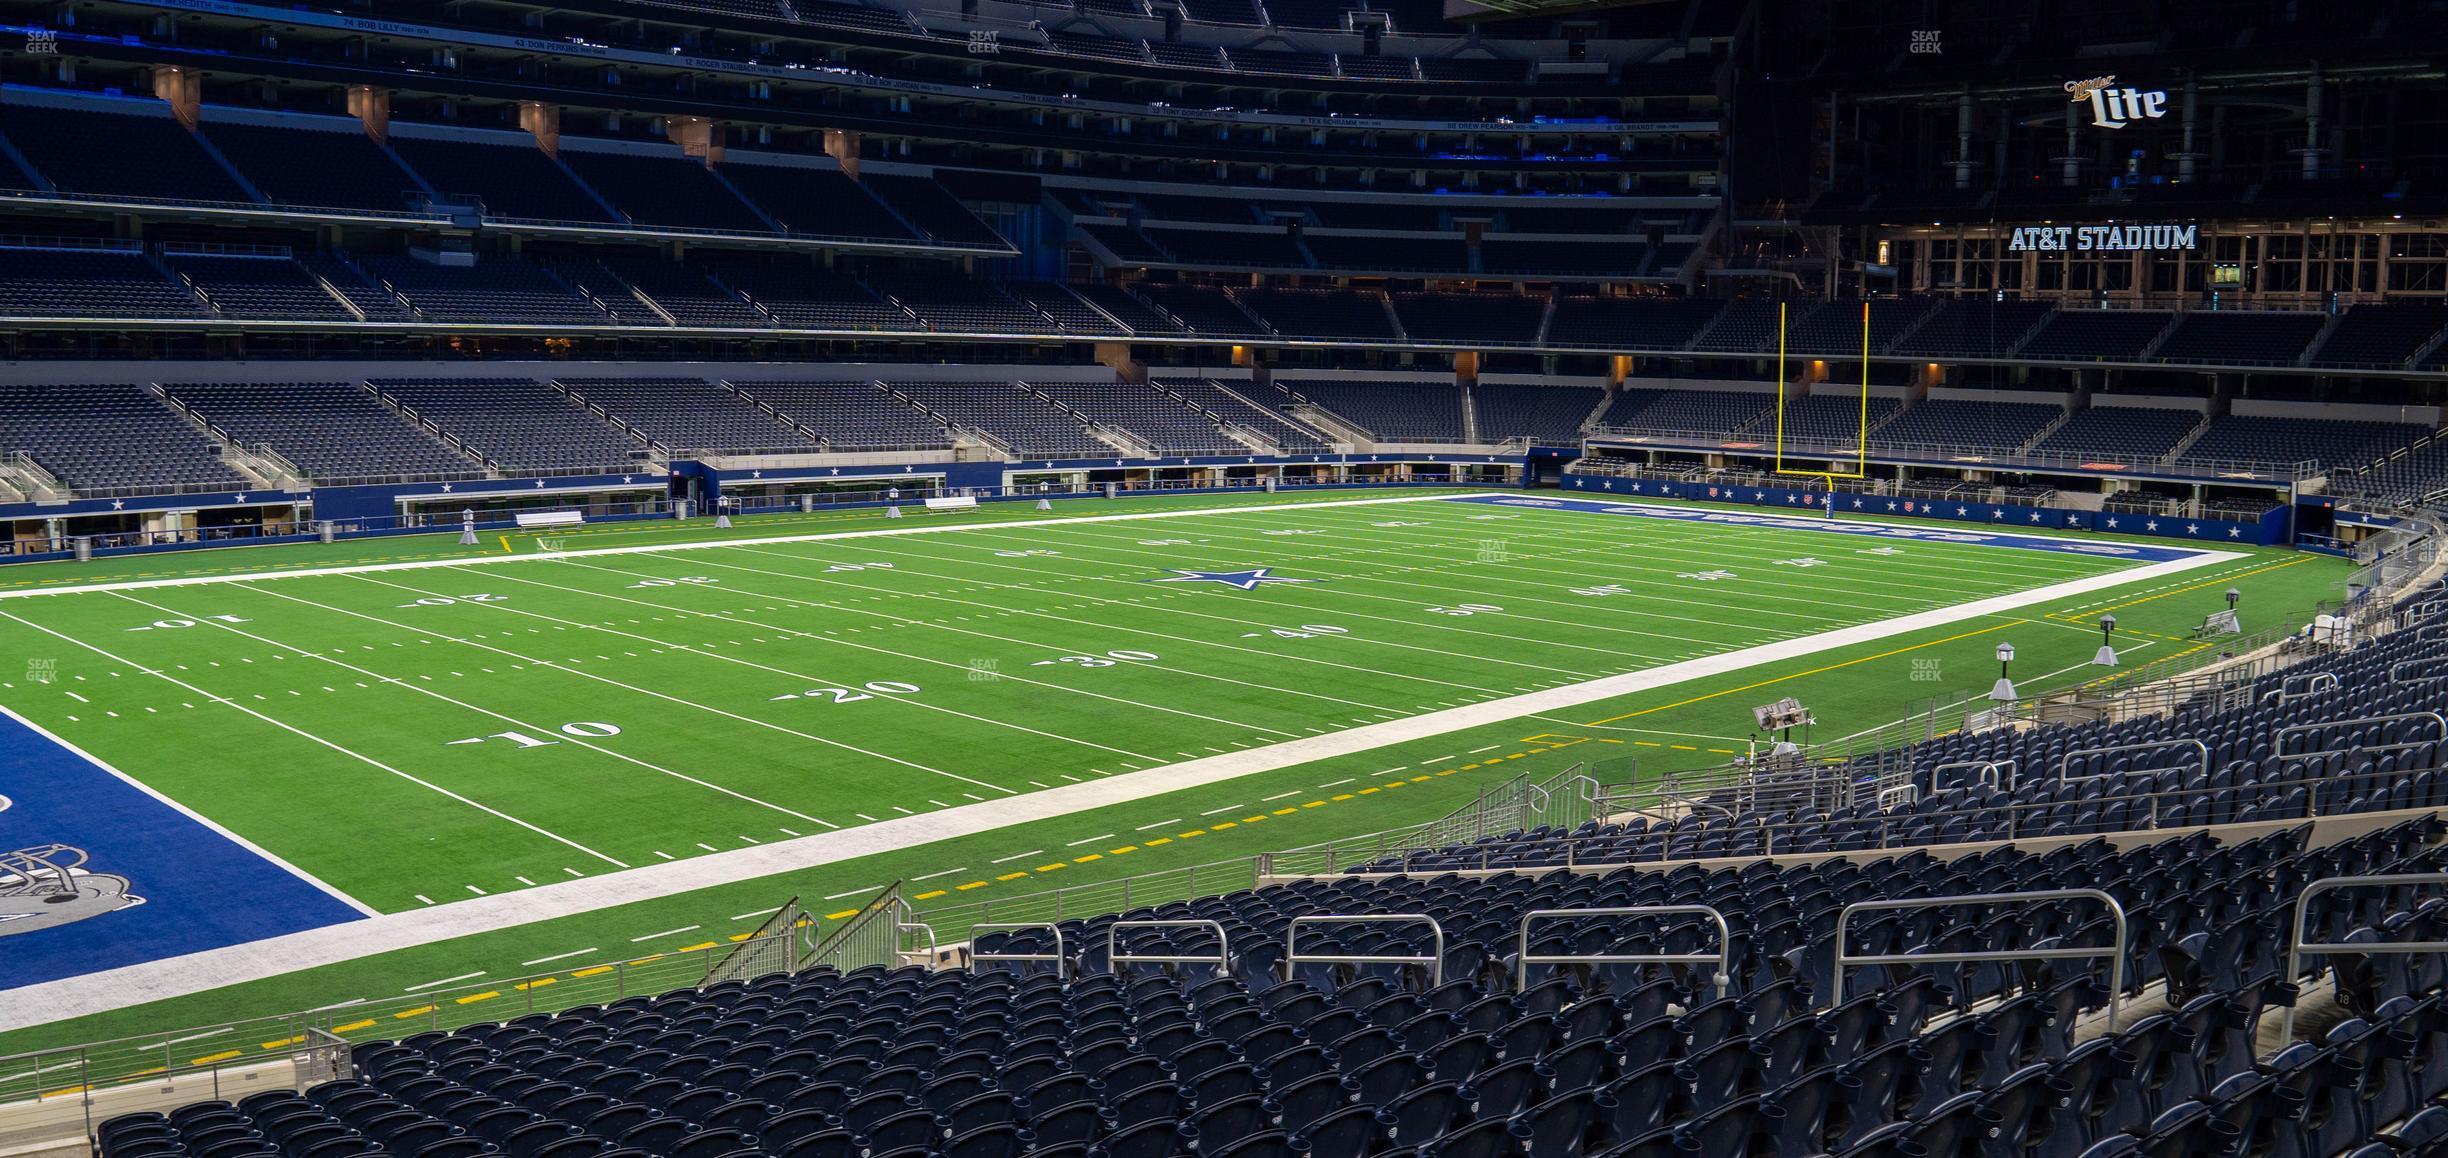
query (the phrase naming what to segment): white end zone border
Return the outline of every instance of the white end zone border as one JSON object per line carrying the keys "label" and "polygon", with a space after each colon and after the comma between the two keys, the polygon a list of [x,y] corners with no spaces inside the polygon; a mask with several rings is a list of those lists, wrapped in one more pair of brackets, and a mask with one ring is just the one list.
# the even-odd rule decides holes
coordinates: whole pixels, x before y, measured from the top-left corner
{"label": "white end zone border", "polygon": [[[310,873],[137,779],[128,775],[72,742],[45,728],[5,705],[0,705],[0,714],[43,739],[89,764],[241,849],[291,875],[366,917],[379,917],[380,913]],[[7,807],[7,797],[0,797],[0,811]]]}
{"label": "white end zone border", "polygon": [[526,554],[481,555],[219,575],[204,575],[142,580],[107,581],[34,590],[0,591],[0,600],[155,588],[251,582],[291,578],[556,561],[580,557],[667,553],[718,548],[949,533],[982,529],[1003,529],[1176,518],[1299,509],[1341,508],[1441,501],[1458,498],[1502,498],[1505,492],[1446,493],[1306,502],[1287,502],[1081,516],[915,526],[755,537],[742,537],[620,547],[584,548]]}
{"label": "white end zone border", "polygon": [[[1536,692],[984,802],[746,848],[480,897],[23,987],[0,1007],[0,1031],[19,1029],[478,934],[822,866],[1047,819],[1580,705],[2137,583],[2143,583],[2250,557],[2236,552],[2201,550],[2180,558]],[[909,529],[746,541],[799,541],[924,532]],[[453,560],[331,569],[323,573],[466,564]],[[1437,501],[1455,496],[1424,496],[1305,506]],[[1107,520],[1175,517],[1183,511],[1103,516]],[[1088,521],[1073,519],[975,525],[1005,527]],[[701,545],[610,549],[601,553],[664,551]],[[148,586],[195,581],[171,580],[118,586]]]}

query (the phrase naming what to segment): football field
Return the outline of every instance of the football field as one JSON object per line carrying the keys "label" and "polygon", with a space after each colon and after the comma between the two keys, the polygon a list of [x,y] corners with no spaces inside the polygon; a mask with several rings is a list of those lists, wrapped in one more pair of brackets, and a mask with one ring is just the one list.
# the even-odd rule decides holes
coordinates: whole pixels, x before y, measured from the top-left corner
{"label": "football field", "polygon": [[[604,527],[543,553],[525,538],[421,557],[266,573],[138,578],[0,595],[0,670],[12,731],[0,845],[72,844],[141,898],[0,938],[8,981],[63,1000],[0,1015],[0,1030],[91,1012],[76,985],[131,969],[172,998],[274,977],[266,943],[296,970],[353,962],[346,980],[266,986],[196,1016],[364,998],[384,952],[396,984],[487,976],[735,936],[792,893],[833,918],[896,879],[922,907],[1390,827],[1438,815],[1491,775],[1564,766],[1546,753],[1597,740],[1644,752],[1644,769],[1720,764],[1746,747],[1749,706],[1787,693],[1762,671],[1810,675],[1899,654],[1950,657],[1956,686],[1993,677],[1984,655],[2011,628],[2028,655],[2018,679],[2075,670],[2099,642],[2092,611],[2131,597],[2133,663],[2181,650],[2204,585],[2244,582],[2309,607],[2316,586],[2302,556],[2079,537],[1507,495],[1403,494],[1352,499],[1070,504],[968,524],[871,517],[799,533],[784,524],[717,538]],[[1858,669],[1824,678],[1811,698],[1870,727],[1933,687],[1845,685]],[[604,916],[651,900],[653,916]]]}

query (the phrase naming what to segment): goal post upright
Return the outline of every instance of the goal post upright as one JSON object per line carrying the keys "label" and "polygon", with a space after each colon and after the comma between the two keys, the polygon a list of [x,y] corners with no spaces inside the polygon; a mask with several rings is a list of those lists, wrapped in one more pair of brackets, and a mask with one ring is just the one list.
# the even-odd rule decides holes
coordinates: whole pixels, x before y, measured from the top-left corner
{"label": "goal post upright", "polygon": [[1777,376],[1775,404],[1776,410],[1774,433],[1774,469],[1777,474],[1787,474],[1784,462],[1784,424],[1788,375],[1787,352],[1787,317],[1788,303],[1779,301]]}
{"label": "goal post upright", "polygon": [[1868,392],[1870,371],[1870,339],[1871,335],[1869,298],[1865,297],[1861,307],[1862,327],[1861,384],[1859,402],[1859,417],[1856,442],[1857,458],[1855,478],[1866,477]]}
{"label": "goal post upright", "polygon": [[1861,308],[1861,328],[1862,340],[1856,438],[1855,468],[1851,471],[1789,469],[1785,461],[1785,420],[1789,349],[1787,328],[1788,304],[1780,301],[1777,331],[1777,374],[1773,456],[1773,474],[1819,479],[1832,496],[1837,479],[1863,480],[1867,478],[1868,389],[1870,384],[1870,304],[1865,298]]}

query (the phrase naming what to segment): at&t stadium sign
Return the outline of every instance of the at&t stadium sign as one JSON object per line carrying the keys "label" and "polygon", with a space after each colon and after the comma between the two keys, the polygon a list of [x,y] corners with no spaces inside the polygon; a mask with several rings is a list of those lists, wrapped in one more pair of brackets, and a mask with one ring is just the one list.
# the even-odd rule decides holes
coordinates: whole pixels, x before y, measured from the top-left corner
{"label": "at&t stadium sign", "polygon": [[2042,251],[2109,252],[2195,250],[2198,242],[2198,226],[2187,225],[2144,225],[2034,226],[2016,227],[2010,239],[2009,252]]}

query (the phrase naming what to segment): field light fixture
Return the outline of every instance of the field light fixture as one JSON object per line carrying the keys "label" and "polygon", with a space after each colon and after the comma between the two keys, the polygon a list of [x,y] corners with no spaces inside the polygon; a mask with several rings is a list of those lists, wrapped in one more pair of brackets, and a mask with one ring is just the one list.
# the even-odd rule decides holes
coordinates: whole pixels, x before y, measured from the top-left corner
{"label": "field light fixture", "polygon": [[2000,674],[1990,694],[1992,700],[2002,704],[2014,702],[2018,697],[2009,675],[2010,666],[2015,656],[2014,645],[2003,642],[1996,647],[1996,656],[2000,665]]}

